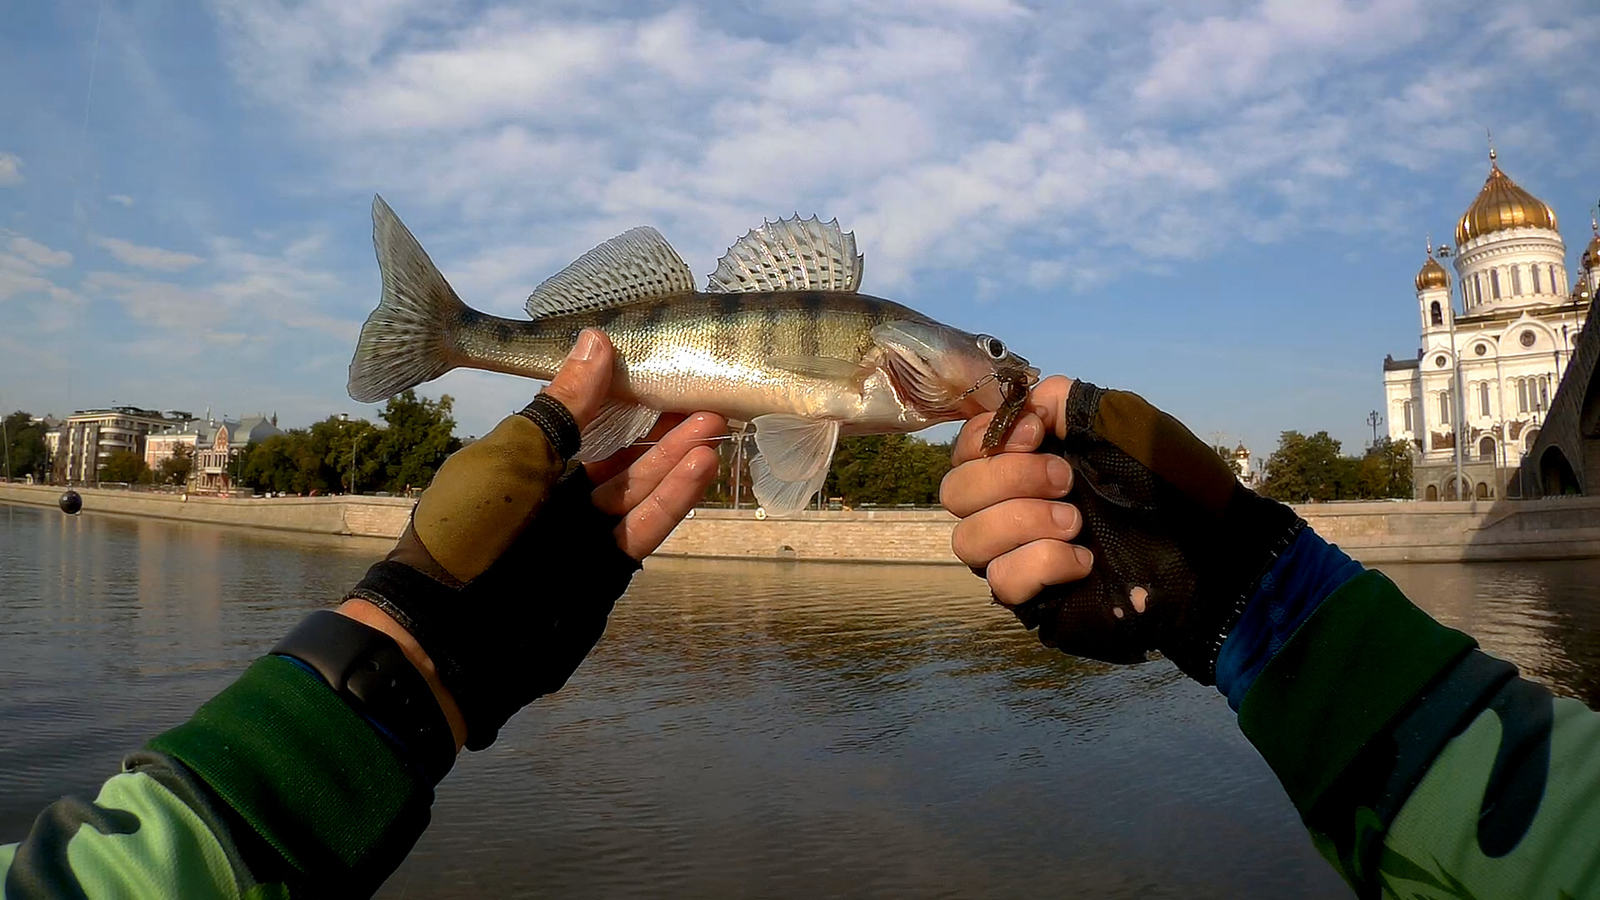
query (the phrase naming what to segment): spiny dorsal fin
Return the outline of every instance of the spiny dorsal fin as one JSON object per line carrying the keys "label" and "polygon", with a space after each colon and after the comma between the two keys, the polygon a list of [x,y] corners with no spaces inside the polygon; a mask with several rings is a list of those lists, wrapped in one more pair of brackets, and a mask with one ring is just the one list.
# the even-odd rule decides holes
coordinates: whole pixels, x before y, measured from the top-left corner
{"label": "spiny dorsal fin", "polygon": [[793,218],[767,222],[738,239],[718,262],[718,268],[708,279],[707,292],[764,292],[790,290],[819,290],[856,291],[860,285],[864,259],[857,252],[853,233],[842,232],[836,219],[824,224],[815,216],[804,221],[797,214]]}
{"label": "spiny dorsal fin", "polygon": [[694,276],[663,236],[653,228],[642,225],[602,243],[584,254],[560,272],[541,283],[527,299],[526,310],[532,318],[602,308],[647,297],[669,296],[694,292]]}

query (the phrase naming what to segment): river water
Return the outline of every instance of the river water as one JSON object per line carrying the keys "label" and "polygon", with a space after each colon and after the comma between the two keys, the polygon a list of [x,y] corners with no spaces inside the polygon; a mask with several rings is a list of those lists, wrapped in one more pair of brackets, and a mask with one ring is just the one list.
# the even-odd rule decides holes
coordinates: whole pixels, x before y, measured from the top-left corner
{"label": "river water", "polygon": [[[464,756],[441,788],[433,825],[380,897],[809,897],[823,895],[870,897],[1348,897],[1348,891],[1315,853],[1271,773],[1240,734],[1223,699],[1160,662],[1128,669],[1081,662],[1041,648],[962,568],[652,560],[635,581],[600,645],[563,691],[515,717],[492,749]],[[125,751],[182,720],[309,611],[336,599],[380,553],[379,545],[0,505],[0,842],[19,839],[39,809],[64,792],[92,795]],[[1600,702],[1600,562],[1383,567],[1418,603],[1562,694]]]}

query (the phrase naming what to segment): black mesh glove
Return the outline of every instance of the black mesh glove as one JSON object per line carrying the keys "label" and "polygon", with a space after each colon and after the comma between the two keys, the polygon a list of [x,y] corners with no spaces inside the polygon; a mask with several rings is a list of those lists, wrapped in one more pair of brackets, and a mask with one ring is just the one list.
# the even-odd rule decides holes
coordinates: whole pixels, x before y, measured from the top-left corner
{"label": "black mesh glove", "polygon": [[351,595],[378,605],[412,634],[433,661],[441,681],[458,703],[468,726],[467,749],[480,750],[492,744],[504,723],[526,704],[563,686],[602,635],[611,609],[641,565],[618,547],[613,531],[620,519],[597,511],[591,499],[594,486],[581,466],[572,466],[510,546],[481,574],[463,586],[417,553],[428,554],[409,527],[388,559],[373,566]]}
{"label": "black mesh glove", "polygon": [[[1071,388],[1065,406],[1065,439],[1048,438],[1040,451],[1061,454],[1074,468],[1074,484],[1066,499],[1076,505],[1084,518],[1078,542],[1095,553],[1091,573],[1082,580],[1049,587],[1014,610],[1027,628],[1038,628],[1041,642],[1074,655],[1119,663],[1142,662],[1156,649],[1202,684],[1214,684],[1217,654],[1263,577],[1305,524],[1290,508],[1242,487],[1230,466],[1175,419],[1129,392],[1109,391],[1079,380]],[[1148,591],[1143,612],[1137,612],[1130,596],[1135,587]]]}

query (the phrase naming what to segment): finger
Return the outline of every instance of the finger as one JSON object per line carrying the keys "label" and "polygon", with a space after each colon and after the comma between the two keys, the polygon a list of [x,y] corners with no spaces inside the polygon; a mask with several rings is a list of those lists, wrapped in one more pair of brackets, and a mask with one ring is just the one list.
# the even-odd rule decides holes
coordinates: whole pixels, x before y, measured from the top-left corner
{"label": "finger", "polygon": [[1065,404],[1075,380],[1059,375],[1055,375],[1043,380],[1030,391],[1027,405],[1027,409],[1040,417],[1045,428],[1060,438],[1064,438],[1066,429]]}
{"label": "finger", "polygon": [[679,424],[623,471],[600,485],[592,495],[594,506],[609,515],[626,515],[650,496],[688,455],[698,447],[708,446],[711,439],[726,433],[727,423],[721,416],[710,413],[698,413]]}
{"label": "finger", "polygon": [[1068,541],[1078,535],[1082,522],[1080,513],[1073,505],[1061,502],[1036,499],[1014,499],[980,510],[957,524],[952,534],[952,548],[956,556],[970,567],[984,567],[996,558],[1036,540]]}
{"label": "finger", "polygon": [[561,402],[572,415],[580,429],[586,427],[594,418],[607,397],[616,361],[615,350],[608,337],[598,329],[588,328],[583,330],[555,376],[542,392]]}
{"label": "finger", "polygon": [[982,509],[1007,500],[1019,498],[1058,499],[1070,490],[1073,478],[1071,467],[1062,457],[1046,454],[1022,453],[1003,453],[997,456],[975,459],[956,467],[946,474],[941,484],[941,504],[954,515],[964,518]]}
{"label": "finger", "polygon": [[1093,554],[1085,548],[1055,540],[1038,540],[1022,546],[998,557],[988,564],[985,576],[997,601],[1008,606],[1014,606],[1033,598],[1046,586],[1067,583],[1086,577],[1093,565]]}
{"label": "finger", "polygon": [[963,426],[952,446],[952,465],[959,465],[970,460],[1000,452],[1031,452],[1038,449],[1044,439],[1045,427],[1039,416],[1027,411],[1019,416],[1002,447],[986,453],[981,446],[994,412],[976,415]]}
{"label": "finger", "polygon": [[719,467],[717,453],[707,446],[696,446],[689,450],[642,501],[632,508],[614,530],[618,545],[627,554],[637,560],[642,560],[656,549],[699,501],[717,475]]}
{"label": "finger", "polygon": [[651,449],[650,445],[658,441],[687,417],[683,413],[669,413],[661,416],[647,434],[640,440],[644,442],[620,450],[603,460],[585,464],[586,473],[594,484],[602,484],[624,471],[643,455]]}

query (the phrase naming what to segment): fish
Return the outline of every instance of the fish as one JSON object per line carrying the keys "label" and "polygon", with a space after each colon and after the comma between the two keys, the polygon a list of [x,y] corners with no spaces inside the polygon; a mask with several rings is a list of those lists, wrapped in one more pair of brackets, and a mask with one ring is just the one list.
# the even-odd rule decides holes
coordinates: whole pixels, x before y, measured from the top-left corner
{"label": "fish", "polygon": [[703,291],[696,289],[694,275],[663,236],[651,226],[636,227],[598,245],[536,287],[526,301],[527,320],[497,317],[467,306],[382,196],[374,196],[373,239],[382,281],[381,300],[362,326],[349,370],[348,392],[355,401],[376,403],[462,366],[550,381],[584,328],[603,330],[617,349],[618,361],[607,400],[583,433],[577,460],[602,460],[645,437],[662,413],[716,412],[741,429],[753,428],[756,452],[748,459],[753,491],[768,516],[785,516],[802,509],[822,486],[840,436],[907,432],[996,411],[983,443],[988,451],[1000,446],[1041,373],[995,337],[954,328],[896,302],[858,292],[864,265],[852,232],[813,216],[766,221],[739,238],[719,260]]}

